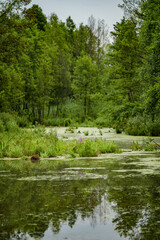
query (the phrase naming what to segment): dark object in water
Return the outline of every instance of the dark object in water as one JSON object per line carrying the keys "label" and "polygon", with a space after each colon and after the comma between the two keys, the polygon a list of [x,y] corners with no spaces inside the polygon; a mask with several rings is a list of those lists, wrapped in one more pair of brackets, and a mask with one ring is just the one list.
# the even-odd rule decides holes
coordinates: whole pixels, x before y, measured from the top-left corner
{"label": "dark object in water", "polygon": [[40,157],[37,153],[35,156],[34,154],[31,158],[31,160],[40,160]]}

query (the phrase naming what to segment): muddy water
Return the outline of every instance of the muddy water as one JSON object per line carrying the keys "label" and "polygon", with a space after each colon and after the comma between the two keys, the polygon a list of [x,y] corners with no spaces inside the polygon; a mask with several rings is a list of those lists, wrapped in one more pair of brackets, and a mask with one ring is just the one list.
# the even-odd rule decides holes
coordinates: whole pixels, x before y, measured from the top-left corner
{"label": "muddy water", "polygon": [[20,161],[0,161],[0,239],[22,239],[61,240],[66,239],[71,240],[87,240],[150,239],[160,239],[160,153],[137,153],[136,152],[111,155],[105,159],[63,161],[40,161],[38,165],[27,161],[22,162]]}

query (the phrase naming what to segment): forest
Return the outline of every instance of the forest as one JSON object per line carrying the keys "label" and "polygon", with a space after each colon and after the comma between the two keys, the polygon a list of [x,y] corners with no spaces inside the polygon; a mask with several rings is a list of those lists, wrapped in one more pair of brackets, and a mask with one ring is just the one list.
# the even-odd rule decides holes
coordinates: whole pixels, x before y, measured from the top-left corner
{"label": "forest", "polygon": [[87,26],[82,23],[77,27],[70,15],[65,22],[61,21],[54,11],[49,17],[44,14],[41,8],[37,5],[28,6],[32,0],[0,0],[0,123],[0,131],[5,130],[6,119],[15,120],[20,127],[27,127],[30,123],[48,126],[67,126],[72,125],[108,127],[114,127],[118,133],[123,132],[134,135],[145,135],[156,136],[160,135],[160,17],[160,0],[124,0],[120,7],[124,13],[123,19],[119,22],[115,23],[113,32],[109,33],[107,25],[103,19],[95,19],[93,15],[89,17]]}

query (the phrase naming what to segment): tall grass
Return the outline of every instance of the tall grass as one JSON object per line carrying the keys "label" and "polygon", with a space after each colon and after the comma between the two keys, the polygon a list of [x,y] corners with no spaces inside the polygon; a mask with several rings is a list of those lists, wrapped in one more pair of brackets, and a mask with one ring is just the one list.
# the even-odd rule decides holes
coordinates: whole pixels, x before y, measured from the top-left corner
{"label": "tall grass", "polygon": [[31,156],[37,154],[44,158],[48,158],[53,157],[67,155],[74,157],[78,156],[83,157],[90,157],[99,156],[97,155],[103,153],[118,152],[118,147],[113,143],[108,143],[103,140],[97,140],[75,141],[77,140],[67,141],[59,140],[57,137],[56,132],[52,131],[46,134],[44,127],[37,127],[33,129],[23,129],[19,128],[18,132],[6,132],[0,133],[0,157],[7,157],[16,158],[26,156]]}
{"label": "tall grass", "polygon": [[99,155],[99,154],[110,153],[120,152],[120,150],[117,145],[113,142],[108,142],[104,140],[100,140],[97,139],[93,140],[88,140],[79,142],[75,148],[75,150],[79,155],[81,157],[95,157]]}

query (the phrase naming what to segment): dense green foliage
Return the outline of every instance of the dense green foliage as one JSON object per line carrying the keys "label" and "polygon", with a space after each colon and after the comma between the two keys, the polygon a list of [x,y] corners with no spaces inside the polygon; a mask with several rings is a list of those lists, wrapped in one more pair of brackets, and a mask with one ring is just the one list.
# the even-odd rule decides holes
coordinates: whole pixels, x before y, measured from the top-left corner
{"label": "dense green foliage", "polygon": [[[160,129],[159,115],[160,109],[160,63],[159,59],[160,45],[160,38],[159,34],[160,26],[160,4],[158,0],[124,0],[120,7],[124,9],[125,17],[119,22],[114,25],[114,31],[111,33],[113,40],[109,45],[107,27],[103,20],[96,21],[92,15],[88,20],[88,25],[81,24],[77,27],[71,17],[67,17],[66,22],[59,20],[57,14],[52,14],[48,21],[39,5],[34,5],[26,10],[25,6],[31,1],[24,1],[2,0],[0,4],[0,47],[1,51],[0,58],[0,113],[6,112],[13,113],[35,124],[36,122],[51,125],[79,124],[94,120],[94,123],[101,126],[111,126],[116,128],[118,132],[124,130],[130,133],[138,135],[160,135]],[[137,129],[138,121],[143,125],[141,130]],[[2,124],[0,121],[0,128]]]}

